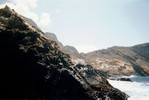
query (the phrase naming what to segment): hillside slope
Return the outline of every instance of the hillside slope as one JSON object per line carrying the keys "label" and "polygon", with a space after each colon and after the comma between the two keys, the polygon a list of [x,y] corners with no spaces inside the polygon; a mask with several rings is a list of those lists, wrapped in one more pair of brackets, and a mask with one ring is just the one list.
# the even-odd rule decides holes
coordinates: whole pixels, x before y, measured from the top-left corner
{"label": "hillside slope", "polygon": [[76,48],[72,46],[67,45],[65,46],[58,40],[56,35],[52,33],[48,32],[46,32],[45,35],[49,38],[57,43],[61,50],[67,54],[69,54],[72,59],[76,59],[75,60],[80,58],[80,55]]}
{"label": "hillside slope", "polygon": [[110,75],[139,75],[144,76],[149,75],[149,43],[144,43],[146,44],[142,44],[130,47],[113,47],[106,49],[94,51],[86,54],[82,54],[82,59],[84,59],[87,63],[91,64],[94,68],[99,69],[109,74]]}

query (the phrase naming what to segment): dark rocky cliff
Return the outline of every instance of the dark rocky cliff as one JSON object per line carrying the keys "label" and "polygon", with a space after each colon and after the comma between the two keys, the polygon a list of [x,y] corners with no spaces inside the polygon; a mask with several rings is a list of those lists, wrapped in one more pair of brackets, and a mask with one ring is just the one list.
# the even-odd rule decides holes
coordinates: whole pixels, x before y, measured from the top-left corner
{"label": "dark rocky cliff", "polygon": [[0,83],[1,83],[0,89],[1,93],[1,99],[4,100],[12,99],[17,100],[76,100],[96,100],[100,98],[103,100],[108,100],[105,98],[109,98],[113,100],[125,100],[129,97],[126,94],[114,88],[110,85],[106,79],[102,78],[99,72],[96,72],[90,65],[72,64],[69,56],[61,51],[56,43],[48,38],[40,31],[31,25],[18,14],[13,10],[6,6],[4,9],[0,9],[0,42],[1,46],[0,51],[0,75],[1,79]]}

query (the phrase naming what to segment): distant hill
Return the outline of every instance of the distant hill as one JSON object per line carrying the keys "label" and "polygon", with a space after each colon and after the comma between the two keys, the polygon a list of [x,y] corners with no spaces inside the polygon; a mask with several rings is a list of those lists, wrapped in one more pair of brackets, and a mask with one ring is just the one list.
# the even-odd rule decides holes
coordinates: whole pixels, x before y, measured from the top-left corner
{"label": "distant hill", "polygon": [[106,49],[94,51],[89,53],[83,54],[82,55],[82,59],[84,59],[86,63],[88,63],[92,65],[95,69],[99,69],[109,74],[110,75],[139,75],[144,76],[149,75],[149,43],[145,43],[143,44],[142,44],[130,47],[117,47],[117,46]]}
{"label": "distant hill", "polygon": [[149,43],[143,43],[145,44],[136,45],[132,47],[131,46],[131,50],[132,50],[136,53],[144,58],[148,61],[149,61]]}
{"label": "distant hill", "polygon": [[65,46],[58,40],[56,35],[54,33],[46,32],[45,35],[52,40],[57,42],[57,43],[61,50],[67,54],[69,54],[70,55],[72,59],[76,59],[80,58],[80,55],[76,48],[72,46],[67,45]]}
{"label": "distant hill", "polygon": [[99,50],[94,51],[89,53],[83,53],[79,54],[76,48],[72,46],[63,46],[61,42],[59,42],[55,34],[50,33],[46,33],[47,36],[57,42],[59,46],[65,53],[69,54],[71,58],[76,60],[79,59],[83,60],[86,63],[91,65],[96,69],[101,71],[109,76],[117,75],[139,75],[144,76],[149,75],[149,43],[146,43],[137,45],[130,47],[121,47],[115,46],[107,49]]}
{"label": "distant hill", "polygon": [[62,43],[58,40],[56,35],[54,33],[46,32],[45,35],[50,39],[56,42],[60,48],[63,48],[64,47]]}
{"label": "distant hill", "polygon": [[69,54],[71,58],[76,60],[79,59],[84,60],[82,61],[91,65],[96,69],[101,71],[109,76],[117,75],[139,75],[144,76],[149,75],[149,43],[146,43],[137,45],[130,47],[121,47],[115,46],[107,49],[99,50],[88,53],[83,53],[79,54],[76,48],[72,46],[63,46],[61,42],[59,42],[55,34],[47,33],[45,34],[50,38],[57,42],[61,48],[65,53]]}

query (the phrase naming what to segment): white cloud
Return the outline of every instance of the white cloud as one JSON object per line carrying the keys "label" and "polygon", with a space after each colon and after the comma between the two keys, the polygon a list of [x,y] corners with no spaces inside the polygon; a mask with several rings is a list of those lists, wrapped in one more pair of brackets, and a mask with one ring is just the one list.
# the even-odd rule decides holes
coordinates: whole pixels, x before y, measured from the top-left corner
{"label": "white cloud", "polygon": [[38,9],[38,0],[9,0],[9,2],[2,4],[0,4],[0,8],[6,7],[4,6],[7,5],[11,8],[13,9],[20,14],[28,18],[30,18],[34,21],[36,22],[39,27],[44,27],[49,25],[51,21],[50,15],[46,12],[42,13],[39,15],[32,10]]}
{"label": "white cloud", "polygon": [[50,22],[51,24],[51,19],[49,14],[47,13],[42,13],[42,16],[41,14],[39,24],[43,26],[47,26]]}

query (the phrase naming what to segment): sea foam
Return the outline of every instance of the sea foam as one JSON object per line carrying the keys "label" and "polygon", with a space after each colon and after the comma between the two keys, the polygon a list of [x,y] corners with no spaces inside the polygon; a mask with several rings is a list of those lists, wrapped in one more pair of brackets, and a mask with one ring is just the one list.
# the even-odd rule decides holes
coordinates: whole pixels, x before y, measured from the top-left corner
{"label": "sea foam", "polygon": [[129,78],[134,82],[120,81],[112,80],[108,80],[111,85],[116,88],[124,92],[130,96],[129,100],[149,100],[149,77],[142,77],[130,76]]}

